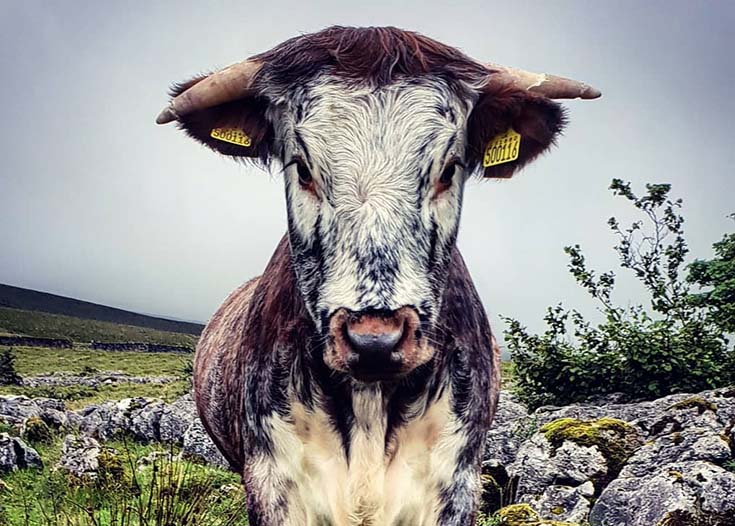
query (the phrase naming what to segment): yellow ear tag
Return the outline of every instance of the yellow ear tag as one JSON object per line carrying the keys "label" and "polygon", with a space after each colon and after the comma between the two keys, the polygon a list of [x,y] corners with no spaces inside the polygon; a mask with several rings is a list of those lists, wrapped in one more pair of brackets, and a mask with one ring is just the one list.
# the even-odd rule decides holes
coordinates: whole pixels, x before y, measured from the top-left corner
{"label": "yellow ear tag", "polygon": [[249,147],[252,143],[251,138],[240,129],[232,128],[215,128],[211,130],[210,136],[215,139],[225,142],[245,147]]}
{"label": "yellow ear tag", "polygon": [[486,148],[483,160],[483,167],[489,167],[513,161],[519,158],[521,135],[511,128],[493,138],[488,144]]}

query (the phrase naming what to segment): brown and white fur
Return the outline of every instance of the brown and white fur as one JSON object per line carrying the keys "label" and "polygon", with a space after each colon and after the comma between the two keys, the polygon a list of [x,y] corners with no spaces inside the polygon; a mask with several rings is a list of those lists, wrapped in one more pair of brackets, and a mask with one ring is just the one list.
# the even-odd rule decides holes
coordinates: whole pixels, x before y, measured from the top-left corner
{"label": "brown and white fur", "polygon": [[[390,28],[332,28],[288,41],[254,58],[261,66],[245,97],[177,117],[186,133],[222,154],[283,168],[289,227],[262,275],[233,292],[208,323],[197,349],[194,381],[197,406],[206,429],[246,486],[251,526],[470,526],[476,515],[483,444],[495,410],[499,387],[499,355],[487,318],[456,244],[465,181],[476,172],[488,177],[507,177],[551,145],[565,123],[561,107],[546,97],[508,85],[487,83],[487,68],[453,48],[417,34]],[[510,127],[522,135],[519,159],[498,166],[481,167],[487,142]],[[234,127],[249,135],[249,145],[235,145],[215,140],[209,133],[216,127]],[[180,95],[203,78],[177,86],[172,95]]]}
{"label": "brown and white fur", "polygon": [[234,469],[243,475],[249,498],[251,524],[318,525],[425,525],[466,524],[474,516],[479,483],[478,468],[485,434],[494,412],[499,384],[499,353],[491,335],[486,316],[458,251],[454,251],[440,314],[445,332],[433,362],[396,383],[353,383],[330,372],[319,357],[307,352],[318,338],[296,288],[288,243],[284,237],[264,273],[233,292],[209,322],[201,338],[196,355],[195,382],[197,404],[205,426]]}

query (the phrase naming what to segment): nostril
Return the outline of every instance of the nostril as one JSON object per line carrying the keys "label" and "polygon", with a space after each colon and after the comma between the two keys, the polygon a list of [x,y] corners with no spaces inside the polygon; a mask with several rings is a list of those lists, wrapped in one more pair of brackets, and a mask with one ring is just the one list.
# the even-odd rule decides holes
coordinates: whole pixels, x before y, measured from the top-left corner
{"label": "nostril", "polygon": [[392,353],[399,343],[403,335],[403,330],[397,330],[375,334],[371,333],[362,334],[355,332],[348,326],[346,329],[346,335],[350,345],[358,354],[367,353],[388,354]]}

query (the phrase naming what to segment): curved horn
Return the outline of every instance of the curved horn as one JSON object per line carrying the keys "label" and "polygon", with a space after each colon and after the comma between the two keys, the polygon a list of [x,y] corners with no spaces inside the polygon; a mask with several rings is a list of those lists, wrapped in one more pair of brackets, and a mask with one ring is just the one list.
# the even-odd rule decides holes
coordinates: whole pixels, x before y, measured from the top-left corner
{"label": "curved horn", "polygon": [[262,64],[257,61],[246,60],[229,66],[210,75],[192,86],[171,100],[170,104],[156,117],[156,123],[163,124],[176,120],[194,111],[207,108],[242,98],[246,96],[251,92],[254,79]]}
{"label": "curved horn", "polygon": [[600,91],[582,82],[562,77],[540,73],[531,72],[511,67],[491,63],[485,65],[492,74],[491,82],[499,81],[507,83],[521,90],[540,94],[551,99],[572,99],[576,98],[587,99],[594,99],[602,96]]}

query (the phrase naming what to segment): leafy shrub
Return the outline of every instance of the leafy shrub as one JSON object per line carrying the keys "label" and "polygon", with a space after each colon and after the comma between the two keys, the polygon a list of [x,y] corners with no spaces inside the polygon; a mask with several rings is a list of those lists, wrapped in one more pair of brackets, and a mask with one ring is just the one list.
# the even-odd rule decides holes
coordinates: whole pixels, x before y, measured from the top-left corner
{"label": "leafy shrub", "polygon": [[[713,245],[715,256],[712,260],[695,260],[689,267],[689,274],[687,278],[690,282],[710,289],[691,296],[691,300],[696,304],[709,310],[715,322],[725,331],[729,333],[735,333],[735,233],[729,233]],[[730,218],[735,219],[735,214],[731,214]]]}
{"label": "leafy shrub", "polygon": [[0,385],[21,385],[22,380],[15,367],[15,358],[14,354],[10,348],[0,352]]}
{"label": "leafy shrub", "polygon": [[560,304],[547,310],[545,333],[532,335],[517,319],[504,318],[509,325],[505,334],[515,367],[514,379],[518,396],[532,407],[548,404],[565,404],[612,392],[622,393],[631,399],[654,398],[677,392],[698,391],[735,383],[735,353],[729,348],[724,332],[701,302],[692,301],[688,283],[680,278],[680,269],[689,250],[683,236],[683,218],[678,212],[682,202],[669,200],[670,184],[648,184],[646,196],[637,197],[628,184],[615,178],[611,186],[613,193],[627,198],[644,216],[646,221],[636,221],[624,230],[614,217],[607,222],[619,241],[615,248],[623,268],[632,271],[650,295],[650,310],[638,305],[623,307],[614,305],[612,298],[616,275],[610,271],[598,275],[588,268],[579,245],[564,248],[570,258],[569,269],[578,284],[600,303],[604,321],[594,326],[575,310],[567,310]]}

